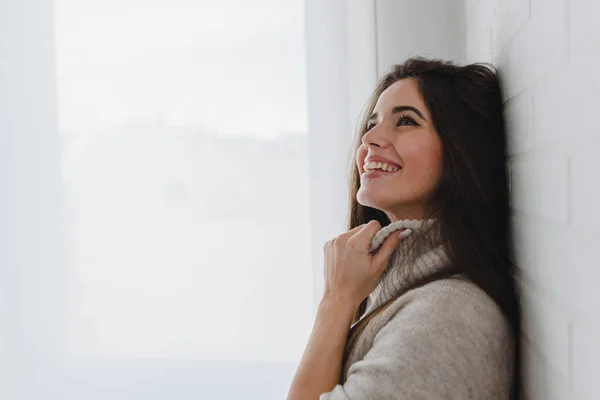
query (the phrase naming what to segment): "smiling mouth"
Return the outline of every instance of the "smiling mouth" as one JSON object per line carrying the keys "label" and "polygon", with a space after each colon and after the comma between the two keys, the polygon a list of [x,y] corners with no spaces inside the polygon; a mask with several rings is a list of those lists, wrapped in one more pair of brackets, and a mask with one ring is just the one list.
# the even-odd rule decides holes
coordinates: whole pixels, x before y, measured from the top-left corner
{"label": "smiling mouth", "polygon": [[362,173],[366,173],[378,171],[382,172],[391,173],[397,172],[401,170],[402,168],[389,169],[387,170],[379,168],[364,168]]}
{"label": "smiling mouth", "polygon": [[363,164],[363,170],[365,173],[367,172],[379,170],[379,171],[390,172],[395,172],[403,168],[400,165],[392,164],[385,162],[379,162],[373,161],[375,162],[368,162]]}
{"label": "smiling mouth", "polygon": [[361,175],[361,177],[363,177],[367,179],[374,179],[387,177],[398,173],[403,170],[401,168],[393,171],[386,171],[379,169],[365,170]]}

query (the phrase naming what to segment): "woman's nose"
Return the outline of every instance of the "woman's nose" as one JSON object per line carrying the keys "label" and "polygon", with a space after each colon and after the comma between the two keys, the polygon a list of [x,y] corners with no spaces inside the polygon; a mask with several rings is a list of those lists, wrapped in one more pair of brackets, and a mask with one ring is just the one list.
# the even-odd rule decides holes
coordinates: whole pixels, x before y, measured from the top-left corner
{"label": "woman's nose", "polygon": [[385,139],[384,138],[379,131],[375,132],[375,130],[378,128],[374,127],[363,135],[362,140],[363,145],[367,148],[375,146],[380,147],[383,143]]}

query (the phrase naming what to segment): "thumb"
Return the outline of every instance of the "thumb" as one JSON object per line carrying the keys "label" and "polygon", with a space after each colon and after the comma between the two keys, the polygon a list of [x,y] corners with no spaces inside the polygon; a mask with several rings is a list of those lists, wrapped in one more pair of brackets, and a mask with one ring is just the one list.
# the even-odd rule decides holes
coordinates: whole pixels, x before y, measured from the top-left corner
{"label": "thumb", "polygon": [[381,265],[386,266],[389,259],[397,247],[401,240],[413,232],[411,229],[407,229],[402,232],[394,232],[387,237],[377,252],[374,256],[374,261],[377,265]]}

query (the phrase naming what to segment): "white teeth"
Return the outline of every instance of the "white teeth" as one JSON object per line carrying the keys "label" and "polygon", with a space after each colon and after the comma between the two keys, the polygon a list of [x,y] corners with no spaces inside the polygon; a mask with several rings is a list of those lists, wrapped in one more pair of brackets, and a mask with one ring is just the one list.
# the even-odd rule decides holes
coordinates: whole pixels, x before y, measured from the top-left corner
{"label": "white teeth", "polygon": [[380,169],[387,172],[394,172],[400,169],[399,167],[388,165],[390,164],[379,162],[370,162],[364,164],[363,169],[366,171],[377,169]]}

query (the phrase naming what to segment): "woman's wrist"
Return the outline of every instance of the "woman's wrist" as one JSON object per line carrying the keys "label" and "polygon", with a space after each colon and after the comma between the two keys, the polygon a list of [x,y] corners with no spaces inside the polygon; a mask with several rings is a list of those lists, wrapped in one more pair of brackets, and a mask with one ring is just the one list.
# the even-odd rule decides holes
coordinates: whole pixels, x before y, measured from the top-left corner
{"label": "woman's wrist", "polygon": [[346,296],[336,295],[325,292],[319,304],[319,311],[327,311],[332,310],[339,314],[348,316],[351,319],[353,319],[359,306],[360,306],[360,302],[355,301]]}

